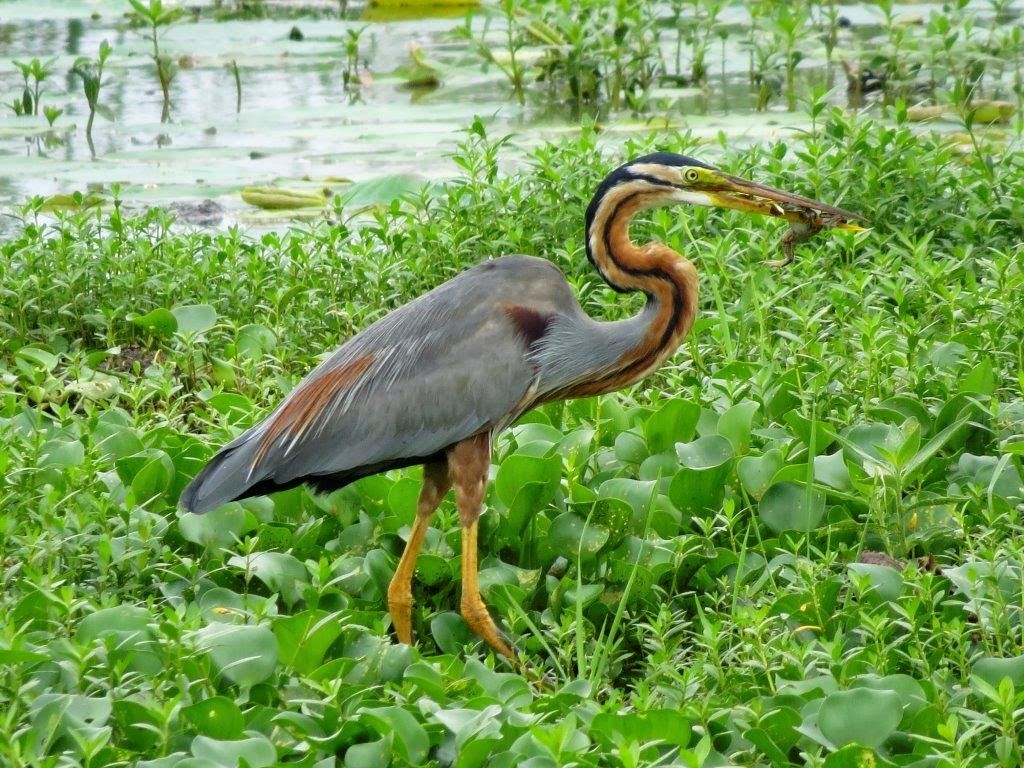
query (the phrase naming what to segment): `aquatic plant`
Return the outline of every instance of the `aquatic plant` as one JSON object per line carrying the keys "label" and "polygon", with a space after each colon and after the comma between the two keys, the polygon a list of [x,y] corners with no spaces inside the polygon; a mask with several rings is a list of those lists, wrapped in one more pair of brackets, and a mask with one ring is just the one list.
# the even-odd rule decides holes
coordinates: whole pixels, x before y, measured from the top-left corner
{"label": "aquatic plant", "polygon": [[99,46],[97,57],[93,60],[82,56],[76,60],[70,73],[80,78],[89,113],[86,125],[86,137],[93,159],[96,155],[92,133],[95,116],[99,112],[109,119],[113,118],[112,112],[99,103],[100,92],[103,84],[103,68],[113,49],[104,39]]}
{"label": "aquatic plant", "polygon": [[183,15],[185,11],[181,6],[164,7],[162,0],[148,0],[148,5],[139,0],[127,0],[133,9],[129,16],[133,22],[148,29],[148,36],[152,43],[152,58],[162,95],[161,122],[168,122],[170,118],[170,85],[177,72],[177,66],[172,57],[161,53],[159,45],[160,29],[171,25]]}
{"label": "aquatic plant", "polygon": [[15,114],[34,115],[39,115],[42,84],[55,70],[56,59],[52,58],[43,62],[39,57],[26,62],[16,60],[12,62],[22,75],[24,86],[20,107],[14,107]]}

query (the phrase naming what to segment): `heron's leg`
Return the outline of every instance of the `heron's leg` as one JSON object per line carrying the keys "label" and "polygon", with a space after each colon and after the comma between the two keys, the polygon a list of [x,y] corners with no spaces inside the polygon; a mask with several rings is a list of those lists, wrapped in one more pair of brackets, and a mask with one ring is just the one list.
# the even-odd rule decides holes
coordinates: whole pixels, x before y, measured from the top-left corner
{"label": "heron's leg", "polygon": [[489,433],[484,433],[459,443],[449,452],[449,465],[454,487],[462,534],[462,581],[461,612],[471,629],[496,651],[510,658],[514,658],[513,652],[492,619],[479,593],[477,545],[478,521],[486,488],[491,448]]}
{"label": "heron's leg", "polygon": [[423,482],[417,506],[416,517],[411,530],[410,536],[388,590],[388,606],[394,628],[399,641],[406,644],[412,644],[411,610],[413,602],[412,597],[412,583],[416,560],[423,543],[429,520],[451,486],[451,478],[446,462],[425,464]]}

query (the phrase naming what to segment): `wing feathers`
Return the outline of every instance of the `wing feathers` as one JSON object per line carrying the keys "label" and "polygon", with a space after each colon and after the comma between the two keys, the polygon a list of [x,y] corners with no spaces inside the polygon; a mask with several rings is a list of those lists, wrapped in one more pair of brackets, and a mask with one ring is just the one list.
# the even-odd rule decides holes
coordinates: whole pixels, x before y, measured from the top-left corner
{"label": "wing feathers", "polygon": [[[287,456],[323,413],[328,410],[343,397],[346,390],[350,389],[374,362],[374,355],[367,354],[349,361],[342,366],[325,370],[292,393],[275,415],[270,418],[263,429],[259,445],[253,457],[247,479],[251,478],[270,448],[280,442],[288,442],[283,455]],[[323,424],[324,420],[320,419],[318,423]]]}

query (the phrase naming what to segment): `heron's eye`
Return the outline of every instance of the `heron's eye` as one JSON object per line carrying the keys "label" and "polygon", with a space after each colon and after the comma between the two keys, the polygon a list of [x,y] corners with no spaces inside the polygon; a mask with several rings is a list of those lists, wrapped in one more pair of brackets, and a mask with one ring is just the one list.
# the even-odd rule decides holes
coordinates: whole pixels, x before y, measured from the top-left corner
{"label": "heron's eye", "polygon": [[696,182],[699,178],[699,174],[696,169],[690,168],[685,171],[683,175],[684,179],[688,182]]}

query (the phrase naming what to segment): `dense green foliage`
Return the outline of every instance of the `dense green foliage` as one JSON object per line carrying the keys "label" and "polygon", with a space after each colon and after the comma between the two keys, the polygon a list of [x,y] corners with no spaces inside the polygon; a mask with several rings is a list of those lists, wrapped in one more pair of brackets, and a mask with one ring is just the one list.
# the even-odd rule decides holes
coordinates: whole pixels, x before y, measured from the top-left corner
{"label": "dense green foliage", "polygon": [[[465,176],[354,223],[338,222],[257,237],[180,230],[162,210],[131,217],[111,210],[50,219],[28,208],[22,231],[0,247],[0,468],[0,763],[15,766],[131,764],[151,766],[386,765],[813,765],[1018,766],[1024,715],[1022,480],[1024,332],[1024,157],[980,151],[966,156],[908,130],[824,110],[813,134],[792,143],[723,152],[677,137],[653,137],[609,158],[596,151],[596,136],[538,149],[512,173],[498,172],[501,147],[476,126],[455,157]],[[450,499],[436,517],[417,573],[416,648],[394,644],[383,596],[413,514],[418,472],[372,477],[324,498],[300,489],[194,517],[176,511],[177,494],[216,448],[265,414],[322,354],[377,317],[483,258],[513,252],[547,255],[564,270],[591,314],[611,318],[635,311],[640,298],[618,296],[599,281],[582,253],[581,214],[596,183],[613,163],[655,146],[710,157],[731,171],[865,213],[873,225],[868,233],[824,235],[801,246],[798,261],[782,272],[761,264],[776,255],[779,225],[715,211],[653,212],[635,235],[662,239],[691,256],[703,274],[701,316],[691,336],[666,369],[629,392],[536,410],[500,439],[481,537],[484,595],[541,682],[522,676],[471,636],[456,613],[459,535]]]}

